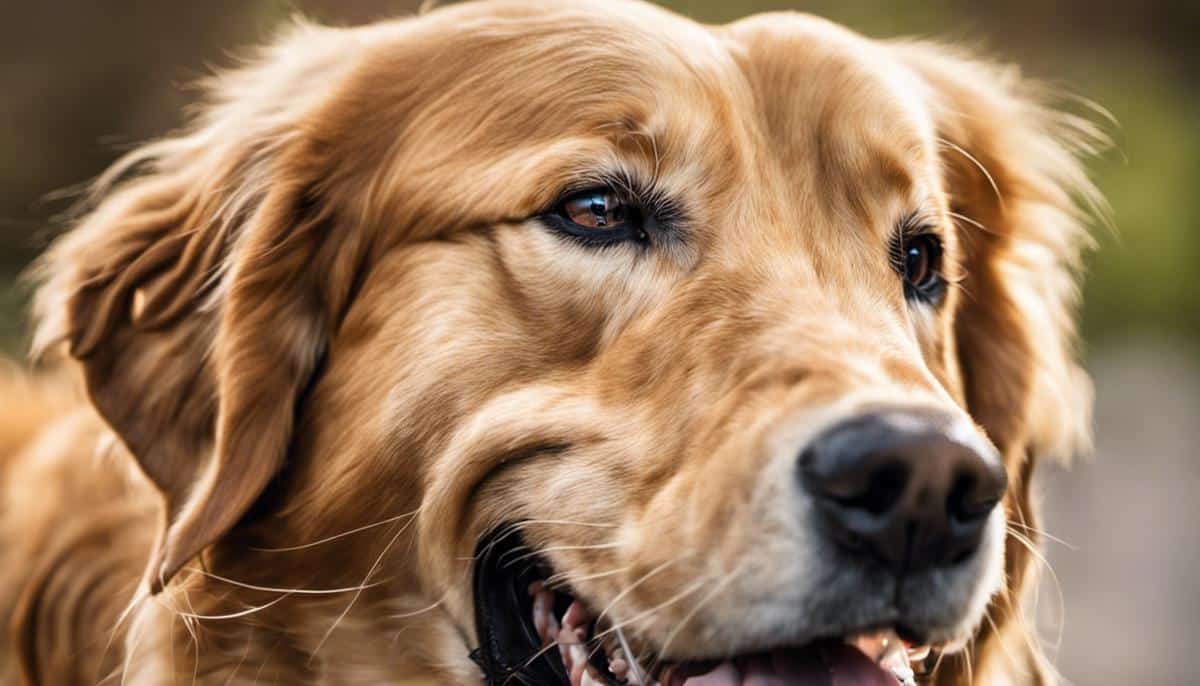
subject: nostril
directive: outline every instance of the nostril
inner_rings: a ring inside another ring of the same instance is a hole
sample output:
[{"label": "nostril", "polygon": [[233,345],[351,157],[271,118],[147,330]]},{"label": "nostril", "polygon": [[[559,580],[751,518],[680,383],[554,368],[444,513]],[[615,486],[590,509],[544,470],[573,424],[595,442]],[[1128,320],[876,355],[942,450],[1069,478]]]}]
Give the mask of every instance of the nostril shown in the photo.
[{"label": "nostril", "polygon": [[915,412],[891,411],[870,413],[843,421],[814,438],[800,455],[799,465],[804,487],[813,495],[824,533],[843,551],[865,554],[896,570],[912,571],[962,562],[977,550],[985,532],[989,514],[997,507],[1006,490],[1007,478],[1000,456],[961,442],[953,429],[953,418]]},{"label": "nostril", "polygon": [[977,479],[974,475],[969,473],[959,472],[954,478],[946,499],[946,511],[956,521],[965,523],[979,519],[992,508],[989,504],[986,508],[978,499],[976,488]]},{"label": "nostril", "polygon": [[996,476],[980,460],[982,469],[963,469],[956,472],[946,498],[946,512],[955,523],[970,524],[986,518],[1000,502],[1006,487],[1006,480],[1002,475]]},{"label": "nostril", "polygon": [[951,564],[959,564],[971,556],[977,548],[989,516],[999,503],[1007,486],[1006,474],[998,461],[994,464],[989,462],[986,457],[971,452],[959,463],[958,467],[951,475],[945,503],[946,518],[949,525],[946,553]]},{"label": "nostril", "polygon": [[833,498],[842,506],[864,511],[875,516],[882,515],[892,510],[901,499],[909,483],[911,470],[908,464],[898,459],[890,459],[870,472],[861,491],[852,495]]}]

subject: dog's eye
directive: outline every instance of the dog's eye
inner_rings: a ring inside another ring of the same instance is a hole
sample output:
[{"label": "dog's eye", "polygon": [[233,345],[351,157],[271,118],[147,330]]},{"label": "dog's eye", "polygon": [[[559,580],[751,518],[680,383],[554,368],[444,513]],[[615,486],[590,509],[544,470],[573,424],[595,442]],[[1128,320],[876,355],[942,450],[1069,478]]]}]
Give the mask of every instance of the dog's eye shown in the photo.
[{"label": "dog's eye", "polygon": [[938,237],[932,234],[919,234],[905,239],[900,246],[899,265],[905,284],[905,290],[908,295],[932,302],[939,299],[945,283],[941,273],[942,245]]},{"label": "dog's eye", "polygon": [[921,288],[927,285],[930,280],[936,276],[937,264],[940,253],[940,244],[935,237],[928,235],[922,235],[910,240],[905,247],[904,264],[904,275],[907,283],[915,288]]},{"label": "dog's eye", "polygon": [[621,199],[608,189],[600,189],[588,191],[565,200],[561,210],[565,218],[581,227],[596,230],[611,230],[625,221],[629,208]]},{"label": "dog's eye", "polygon": [[553,211],[543,216],[544,220],[554,228],[585,243],[605,245],[631,240],[642,242],[647,240],[640,207],[610,187],[599,187],[573,193],[561,200]]}]

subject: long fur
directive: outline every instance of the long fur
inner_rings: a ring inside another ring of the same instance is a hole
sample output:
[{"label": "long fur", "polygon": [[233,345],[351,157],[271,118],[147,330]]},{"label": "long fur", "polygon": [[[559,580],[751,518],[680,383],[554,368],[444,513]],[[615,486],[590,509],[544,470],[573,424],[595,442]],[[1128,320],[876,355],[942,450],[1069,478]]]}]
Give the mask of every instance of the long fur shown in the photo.
[{"label": "long fur", "polygon": [[[1053,684],[1055,678],[1024,618],[1023,601],[1035,575],[1038,524],[1029,486],[1037,460],[1087,451],[1091,386],[1075,361],[1074,308],[1087,219],[1102,203],[1079,161],[1104,143],[1100,134],[1014,70],[939,44],[871,41],[804,15],[768,15],[710,28],[638,3],[544,5],[517,1],[461,5],[356,29],[331,29],[298,22],[242,66],[213,78],[190,126],[128,154],[97,182],[85,212],[37,265],[36,350],[82,376],[86,401],[61,400],[48,382],[5,378],[0,426],[0,607],[11,619],[0,655],[0,683],[288,683],[475,683],[468,564],[478,536],[501,521],[529,520],[528,539],[555,552],[554,565],[583,597],[628,620],[634,639],[701,651],[714,639],[695,628],[740,614],[751,585],[783,584],[782,571],[746,570],[737,560],[776,553],[811,570],[821,561],[778,538],[801,520],[776,521],[778,486],[762,482],[784,460],[762,446],[784,434],[798,441],[838,413],[876,402],[934,404],[962,416],[1002,452],[1010,475],[1002,587],[935,675],[939,683]],[[610,178],[634,179],[651,198],[671,198],[681,229],[643,254],[625,246],[590,252],[531,222],[561,191]],[[909,316],[887,265],[885,233],[914,200],[942,225],[957,284],[942,309]],[[661,606],[700,578],[723,580],[702,608]]]}]

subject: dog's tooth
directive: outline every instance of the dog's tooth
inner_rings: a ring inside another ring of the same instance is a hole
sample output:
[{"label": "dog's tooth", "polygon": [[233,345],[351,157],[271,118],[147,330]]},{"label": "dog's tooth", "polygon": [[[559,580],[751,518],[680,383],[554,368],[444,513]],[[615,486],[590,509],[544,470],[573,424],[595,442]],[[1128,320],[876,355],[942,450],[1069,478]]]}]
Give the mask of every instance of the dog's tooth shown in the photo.
[{"label": "dog's tooth", "polygon": [[572,659],[568,644],[558,643],[557,646],[559,651],[560,657],[567,672],[570,673],[572,668]]},{"label": "dog's tooth", "polygon": [[548,605],[546,594],[540,591],[534,593],[532,607],[533,621],[537,635],[542,639],[543,644],[547,643],[548,638],[552,639],[553,635],[549,633],[549,623],[551,616]]},{"label": "dog's tooth", "polygon": [[[544,640],[548,643],[552,643],[556,641],[561,630],[561,626],[551,610],[548,614],[547,621],[547,632],[545,635]],[[553,608],[553,601],[550,602],[549,607]]]},{"label": "dog's tooth", "polygon": [[573,601],[568,608],[563,617],[563,626],[579,627],[583,626],[590,622],[593,617],[583,604],[578,601]]},{"label": "dog's tooth", "polygon": [[565,624],[564,624],[557,634],[557,642],[561,645],[572,646],[581,642],[579,636],[573,628]]},{"label": "dog's tooth", "polygon": [[588,664],[586,647],[578,643],[569,645],[568,649],[571,655],[570,677],[572,686],[583,686],[583,678],[586,673]]},{"label": "dog's tooth", "polygon": [[890,648],[900,646],[901,642],[896,638],[893,632],[887,631],[868,634],[860,634],[843,640],[856,648],[874,662],[878,663],[890,652]]},{"label": "dog's tooth", "polygon": [[627,677],[629,669],[628,665],[623,658],[610,658],[609,665],[610,671],[620,680],[625,680]]},{"label": "dog's tooth", "polygon": [[931,651],[931,647],[927,645],[923,646],[909,647],[907,652],[910,661],[921,661],[927,659]]},{"label": "dog's tooth", "polygon": [[915,674],[911,667],[908,649],[904,645],[902,641],[897,639],[890,642],[890,645],[886,646],[884,654],[880,656],[879,661],[880,666],[892,674],[902,686],[915,686]]}]

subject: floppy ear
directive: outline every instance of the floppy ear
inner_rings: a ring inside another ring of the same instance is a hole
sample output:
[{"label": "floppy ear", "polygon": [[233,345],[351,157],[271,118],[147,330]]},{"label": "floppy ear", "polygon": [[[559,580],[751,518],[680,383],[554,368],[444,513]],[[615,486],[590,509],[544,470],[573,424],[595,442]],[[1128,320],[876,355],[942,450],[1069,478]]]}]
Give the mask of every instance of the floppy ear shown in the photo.
[{"label": "floppy ear", "polygon": [[[1092,391],[1090,381],[1077,362],[1075,321],[1081,253],[1090,243],[1086,220],[1104,206],[1080,160],[1106,146],[1105,138],[1090,122],[1044,105],[1045,97],[1016,70],[983,63],[943,47],[921,44],[902,44],[895,47],[922,78],[937,127],[950,206],[956,214],[964,253],[964,278],[954,334],[970,412],[1006,456],[1011,486],[1006,502],[1010,531],[1006,548],[1007,592],[995,600],[975,651],[977,659],[989,656],[989,644],[1010,643],[991,653],[1023,664],[993,665],[994,669],[1024,672],[1033,684],[1052,679],[1029,631],[1025,633],[1020,603],[1039,536],[1029,483],[1038,457],[1068,458],[1090,450]],[[960,683],[951,670],[941,683]]]},{"label": "floppy ear", "polygon": [[349,293],[331,291],[329,284],[350,282],[326,277],[357,258],[356,248],[326,229],[333,223],[319,180],[329,162],[310,125],[322,105],[304,84],[316,78],[326,90],[340,74],[334,35],[301,25],[254,65],[213,80],[212,101],[187,133],[135,150],[98,181],[97,206],[51,248],[39,266],[42,283],[34,303],[38,326],[35,351],[65,342],[68,353],[82,365],[90,398],[164,496],[166,523],[146,574],[156,592],[189,560],[231,528],[244,515],[282,465],[288,450],[295,409]]}]

